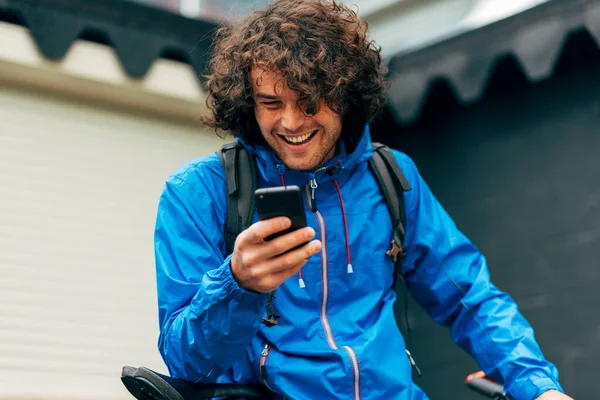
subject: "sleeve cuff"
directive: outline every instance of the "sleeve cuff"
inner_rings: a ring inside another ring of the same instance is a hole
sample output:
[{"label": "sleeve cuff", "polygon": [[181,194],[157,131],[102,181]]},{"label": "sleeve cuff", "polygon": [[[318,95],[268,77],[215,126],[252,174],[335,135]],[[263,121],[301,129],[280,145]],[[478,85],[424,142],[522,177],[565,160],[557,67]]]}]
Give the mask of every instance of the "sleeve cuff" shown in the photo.
[{"label": "sleeve cuff", "polygon": [[533,376],[516,386],[510,387],[509,396],[512,399],[517,399],[535,400],[545,392],[551,390],[556,390],[564,394],[564,392],[560,384],[555,380],[546,376],[542,377],[538,376]]},{"label": "sleeve cuff", "polygon": [[233,301],[250,305],[258,305],[265,302],[267,294],[251,292],[240,287],[234,277],[231,270],[231,254],[224,261],[221,266],[206,273],[203,279],[205,294],[210,294],[219,299]]},{"label": "sleeve cuff", "polygon": [[232,299],[237,299],[243,296],[249,295],[251,298],[255,298],[259,299],[265,296],[264,294],[256,292],[249,291],[240,287],[237,282],[232,272],[231,267],[231,259],[232,255],[229,255],[225,260],[222,266],[220,267],[218,272],[223,280],[224,284],[224,289],[228,296]]}]

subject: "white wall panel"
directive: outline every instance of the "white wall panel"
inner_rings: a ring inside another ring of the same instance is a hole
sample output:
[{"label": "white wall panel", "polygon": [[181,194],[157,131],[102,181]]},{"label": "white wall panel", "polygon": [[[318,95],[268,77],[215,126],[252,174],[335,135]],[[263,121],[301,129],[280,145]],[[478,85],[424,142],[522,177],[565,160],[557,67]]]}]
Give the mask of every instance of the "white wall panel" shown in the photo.
[{"label": "white wall panel", "polygon": [[158,332],[153,250],[153,229],[157,204],[165,178],[185,160],[217,150],[221,142],[212,134],[190,125],[186,126],[55,99],[0,87],[0,398],[129,399],[119,380],[121,365],[144,365],[164,371],[156,346]]}]

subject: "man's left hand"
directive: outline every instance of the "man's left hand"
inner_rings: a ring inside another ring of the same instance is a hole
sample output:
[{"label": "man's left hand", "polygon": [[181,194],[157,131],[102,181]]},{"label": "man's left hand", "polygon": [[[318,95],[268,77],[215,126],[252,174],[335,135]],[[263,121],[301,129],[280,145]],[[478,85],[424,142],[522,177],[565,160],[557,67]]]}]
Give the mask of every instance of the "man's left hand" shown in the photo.
[{"label": "man's left hand", "polygon": [[535,400],[573,400],[572,398],[558,391],[554,390],[550,390],[546,392],[545,392],[540,396]]}]

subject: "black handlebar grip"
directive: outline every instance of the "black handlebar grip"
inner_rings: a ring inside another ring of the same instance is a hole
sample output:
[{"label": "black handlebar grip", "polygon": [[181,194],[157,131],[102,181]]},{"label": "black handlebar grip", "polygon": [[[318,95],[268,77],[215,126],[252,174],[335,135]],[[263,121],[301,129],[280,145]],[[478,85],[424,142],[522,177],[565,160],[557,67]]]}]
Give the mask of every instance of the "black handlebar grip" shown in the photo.
[{"label": "black handlebar grip", "polygon": [[504,390],[502,385],[496,383],[484,378],[473,377],[468,381],[466,383],[470,388],[479,393],[490,398],[495,399],[501,399],[505,398]]},{"label": "black handlebar grip", "polygon": [[194,400],[211,399],[217,397],[237,398],[242,397],[247,399],[264,400],[273,398],[273,393],[265,387],[241,385],[237,384],[208,384],[192,383],[161,374],[144,367],[135,368],[127,366],[123,368],[121,380],[132,395],[137,399],[176,400]]}]

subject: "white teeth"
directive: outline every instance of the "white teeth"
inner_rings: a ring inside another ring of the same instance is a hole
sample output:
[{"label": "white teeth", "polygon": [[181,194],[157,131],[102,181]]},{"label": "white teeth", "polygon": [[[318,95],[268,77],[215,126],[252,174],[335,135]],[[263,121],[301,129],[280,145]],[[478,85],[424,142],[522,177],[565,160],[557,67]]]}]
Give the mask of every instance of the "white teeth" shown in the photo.
[{"label": "white teeth", "polygon": [[292,143],[299,143],[303,142],[307,140],[311,137],[314,132],[314,131],[307,134],[301,136],[295,137],[285,137],[285,140]]}]

